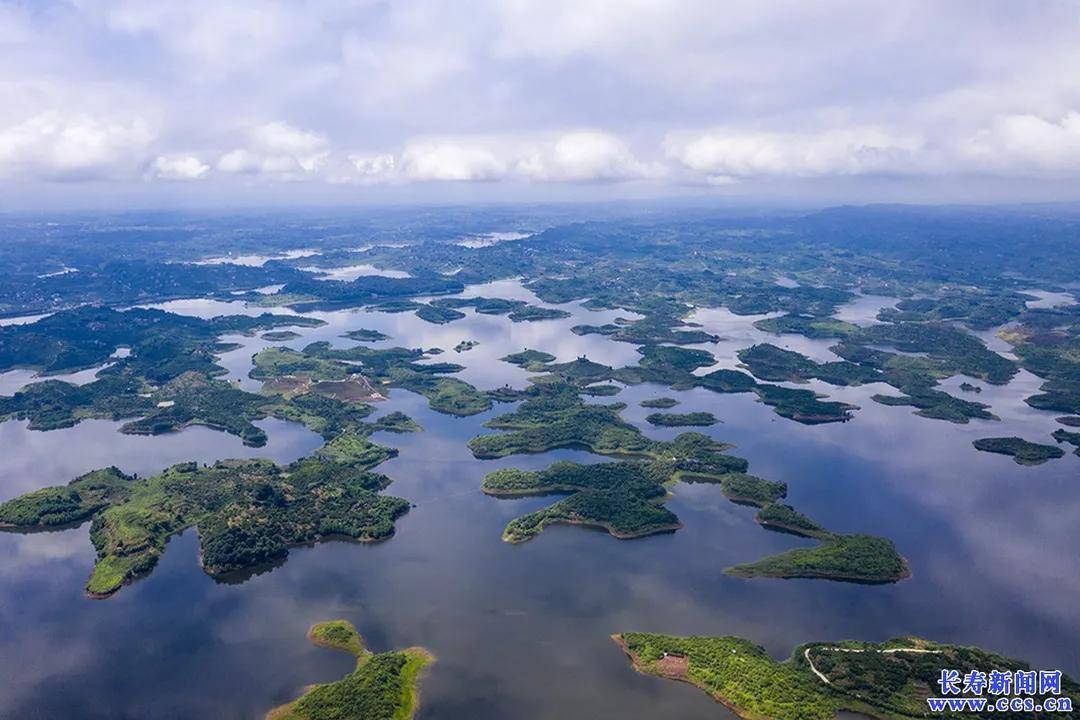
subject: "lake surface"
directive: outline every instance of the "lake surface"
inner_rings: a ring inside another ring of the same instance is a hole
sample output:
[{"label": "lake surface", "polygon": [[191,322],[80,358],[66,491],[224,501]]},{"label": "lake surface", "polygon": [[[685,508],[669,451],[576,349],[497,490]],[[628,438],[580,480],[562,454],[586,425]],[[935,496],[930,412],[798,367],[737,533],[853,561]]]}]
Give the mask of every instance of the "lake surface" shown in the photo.
[{"label": "lake surface", "polygon": [[[423,433],[375,436],[401,453],[377,469],[395,480],[387,491],[415,503],[391,540],[373,545],[333,542],[294,550],[285,564],[238,584],[219,583],[199,570],[194,532],[173,539],[157,570],[107,601],[88,600],[81,591],[94,559],[86,525],[66,532],[0,535],[0,718],[255,718],[298,695],[306,684],[337,679],[352,669],[351,657],[313,647],[304,637],[311,623],[340,617],[352,621],[375,651],[424,645],[438,656],[422,685],[422,719],[729,718],[733,715],[693,687],[636,674],[608,635],[622,631],[745,636],[784,658],[802,641],[852,638],[875,641],[906,633],[983,647],[1080,675],[1080,522],[1080,457],[1073,455],[1032,468],[972,448],[974,438],[1013,434],[1048,443],[1054,417],[1022,403],[1040,381],[1023,372],[1008,386],[988,386],[971,398],[990,403],[1002,420],[957,425],[914,416],[910,408],[881,406],[868,399],[886,385],[839,389],[816,382],[804,385],[861,407],[849,423],[807,427],[781,418],[751,396],[641,385],[595,401],[628,403],[624,416],[654,438],[671,438],[680,430],[647,426],[639,401],[661,395],[679,398],[678,412],[709,410],[724,422],[703,431],[735,445],[756,475],[788,482],[790,503],[834,531],[875,533],[892,539],[911,564],[913,577],[895,585],[867,586],[811,580],[734,579],[723,575],[723,568],[808,542],[759,528],[750,509],[729,503],[716,486],[679,484],[669,505],[685,526],[676,533],[625,542],[578,527],[551,527],[530,543],[513,547],[500,541],[501,528],[512,518],[552,502],[552,498],[495,499],[479,492],[481,477],[499,467],[543,468],[557,459],[603,460],[576,450],[479,462],[464,445],[506,406],[466,419],[433,413],[421,397],[395,389],[378,411],[404,410],[424,427]],[[528,373],[497,359],[526,347],[618,365],[636,362],[635,346],[568,332],[575,323],[603,324],[628,313],[591,312],[571,303],[568,320],[520,323],[467,311],[466,319],[438,327],[406,314],[352,312],[312,313],[329,323],[282,344],[244,336],[226,338],[243,346],[221,357],[231,377],[250,389],[251,354],[272,343],[300,348],[317,339],[350,346],[340,334],[358,328],[379,329],[393,337],[374,346],[442,347],[440,359],[466,365],[460,377],[481,387],[524,386]],[[260,423],[270,437],[266,448],[245,448],[237,438],[199,427],[158,437],[121,436],[116,422],[89,421],[65,430],[32,433],[23,422],[0,423],[0,500],[107,465],[145,474],[179,461],[261,456],[287,462],[315,450],[321,439],[300,426],[279,420]],[[827,360],[829,341],[765,334],[751,327],[755,318],[702,309],[692,318],[725,339],[702,347],[716,354],[720,368],[737,366],[736,349],[766,340]],[[264,311],[217,301],[178,301],[166,309],[193,314]],[[516,282],[469,288],[467,294],[536,300]],[[845,316],[867,321],[891,300],[859,298]],[[458,354],[450,348],[466,339],[480,341],[475,349]],[[958,395],[958,377],[945,385]]]}]

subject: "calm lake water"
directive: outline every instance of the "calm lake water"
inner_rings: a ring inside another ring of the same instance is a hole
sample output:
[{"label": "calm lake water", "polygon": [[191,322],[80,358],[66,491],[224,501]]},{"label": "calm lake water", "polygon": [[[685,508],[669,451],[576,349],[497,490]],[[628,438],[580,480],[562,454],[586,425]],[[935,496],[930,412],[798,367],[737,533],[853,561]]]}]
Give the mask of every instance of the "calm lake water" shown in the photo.
[{"label": "calm lake water", "polygon": [[[877,384],[854,389],[805,384],[861,408],[852,422],[810,428],[780,418],[753,397],[641,385],[595,401],[628,403],[624,416],[654,438],[671,438],[680,430],[650,428],[638,401],[662,395],[679,398],[678,411],[709,410],[724,421],[704,431],[735,444],[757,475],[789,483],[789,502],[833,530],[887,535],[910,561],[914,577],[892,586],[867,586],[807,580],[744,580],[723,576],[722,568],[807,542],[759,528],[750,509],[731,504],[715,486],[679,484],[669,505],[685,525],[677,533],[624,542],[578,527],[555,527],[520,547],[499,541],[504,523],[553,499],[496,500],[479,492],[482,475],[500,467],[542,468],[557,459],[602,461],[584,452],[564,451],[492,461],[475,461],[464,444],[509,405],[466,419],[430,412],[423,398],[396,389],[378,411],[404,410],[425,428],[421,433],[375,437],[401,453],[378,469],[395,480],[389,491],[416,504],[388,542],[371,545],[337,542],[293,550],[285,564],[236,585],[217,582],[199,570],[195,532],[174,538],[157,570],[108,601],[89,601],[81,592],[93,560],[87,526],[59,533],[0,534],[0,718],[258,718],[311,683],[338,679],[352,668],[350,657],[311,646],[304,634],[313,622],[340,617],[352,621],[376,652],[423,644],[439,658],[423,682],[420,719],[733,718],[703,693],[689,686],[637,675],[608,635],[622,630],[745,636],[783,658],[801,641],[852,638],[877,641],[905,633],[984,647],[1078,675],[1080,671],[1080,522],[1080,457],[1073,455],[1032,468],[972,448],[973,438],[1013,434],[1048,443],[1055,417],[1022,404],[1040,381],[1023,372],[1006,388],[972,381],[1002,421],[953,425],[871,402],[870,394],[896,391]],[[628,313],[591,312],[571,303],[572,319],[526,323],[472,313],[459,322],[437,327],[407,314],[353,312],[313,313],[329,323],[284,344],[253,337],[226,338],[244,345],[221,358],[232,378],[253,389],[258,385],[246,378],[252,353],[272,343],[300,348],[316,339],[351,345],[339,335],[356,328],[377,328],[393,337],[374,346],[442,347],[440,359],[467,365],[461,377],[482,387],[526,384],[527,373],[497,358],[526,347],[618,365],[636,362],[634,346],[568,332],[575,323],[603,324]],[[247,449],[236,438],[200,427],[157,438],[120,435],[115,422],[91,421],[59,432],[30,432],[22,422],[0,423],[0,500],[110,464],[142,475],[183,460],[262,456],[285,462],[310,453],[321,441],[298,424],[265,420],[268,446]],[[692,318],[725,339],[706,346],[724,367],[735,367],[739,347],[766,340],[827,360],[829,342],[757,332],[750,318],[704,309]],[[167,309],[194,314],[252,311],[239,303],[180,301]],[[536,300],[516,282],[470,288],[467,294]],[[859,298],[845,317],[865,322],[890,300]],[[480,341],[476,349],[458,354],[450,348],[465,339]]]}]

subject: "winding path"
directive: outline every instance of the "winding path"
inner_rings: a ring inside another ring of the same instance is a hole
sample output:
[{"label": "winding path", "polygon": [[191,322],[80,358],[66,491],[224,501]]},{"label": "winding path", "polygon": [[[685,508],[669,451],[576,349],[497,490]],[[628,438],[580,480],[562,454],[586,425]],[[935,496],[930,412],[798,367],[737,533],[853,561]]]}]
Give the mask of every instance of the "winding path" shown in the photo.
[{"label": "winding path", "polygon": [[[902,652],[906,652],[928,654],[939,654],[944,651],[919,648],[893,648],[882,650],[875,650],[835,647],[821,647],[816,649],[853,653],[875,652],[879,652],[884,654]],[[812,672],[820,678],[825,684],[832,684],[828,677],[817,669],[814,665],[810,655],[810,649],[809,647],[804,650],[804,656]]]}]

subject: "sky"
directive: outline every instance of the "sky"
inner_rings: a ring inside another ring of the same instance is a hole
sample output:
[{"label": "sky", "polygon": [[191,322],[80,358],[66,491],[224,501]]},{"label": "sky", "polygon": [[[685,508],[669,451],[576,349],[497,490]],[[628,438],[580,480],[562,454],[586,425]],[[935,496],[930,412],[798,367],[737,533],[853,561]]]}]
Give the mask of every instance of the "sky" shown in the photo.
[{"label": "sky", "polygon": [[1080,186],[1080,2],[1070,1],[764,0],[400,0],[396,2],[320,0],[0,0],[0,210],[173,205],[251,205],[580,200],[679,196],[799,203],[886,201],[984,202],[1077,200]]}]

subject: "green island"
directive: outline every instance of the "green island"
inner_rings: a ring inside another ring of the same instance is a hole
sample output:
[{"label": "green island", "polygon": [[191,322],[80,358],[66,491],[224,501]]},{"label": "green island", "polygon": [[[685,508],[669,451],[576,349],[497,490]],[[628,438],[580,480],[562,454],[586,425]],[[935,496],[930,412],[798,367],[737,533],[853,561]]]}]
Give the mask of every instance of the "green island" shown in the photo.
[{"label": "green island", "polygon": [[555,361],[557,356],[545,352],[529,349],[525,350],[505,356],[501,360],[508,363],[520,366],[526,369],[541,372],[546,365]]},{"label": "green island", "polygon": [[[336,396],[343,393],[341,380],[320,391],[322,383],[301,388],[294,394],[273,393],[264,396],[234,391],[261,401],[260,412],[307,425],[327,442],[312,455],[283,467],[266,460],[222,460],[207,468],[192,462],[178,464],[153,477],[131,477],[114,468],[90,472],[63,486],[43,488],[0,504],[0,529],[11,531],[63,530],[92,519],[90,537],[98,558],[85,590],[92,597],[108,597],[124,584],[152,571],[171,537],[193,526],[199,534],[201,564],[208,575],[222,576],[285,560],[291,546],[337,537],[366,541],[381,540],[393,534],[395,520],[410,508],[405,500],[380,494],[391,480],[370,470],[396,454],[396,450],[372,443],[367,437],[378,431],[411,432],[420,428],[401,412],[392,412],[371,423],[364,420],[373,410],[370,405]],[[206,380],[194,372],[177,379],[194,383],[193,394]],[[180,404],[161,411],[171,413]]]},{"label": "green island", "polygon": [[841,338],[851,334],[859,329],[857,325],[829,317],[818,317],[809,315],[787,314],[781,316],[759,320],[754,323],[755,328],[775,334],[798,334],[814,339]]},{"label": "green island", "polygon": [[252,447],[266,444],[265,432],[252,423],[271,414],[266,398],[244,391],[217,378],[227,371],[216,363],[215,355],[231,348],[217,339],[224,333],[252,333],[265,328],[286,325],[311,327],[325,324],[320,320],[287,315],[225,316],[204,320],[155,310],[135,309],[122,312],[105,308],[88,307],[57,313],[37,323],[0,328],[0,367],[33,367],[47,374],[94,366],[109,359],[118,347],[127,347],[131,352],[99,370],[94,381],[81,385],[52,379],[33,383],[7,397],[0,396],[0,420],[25,419],[33,431],[70,427],[88,418],[128,421],[120,428],[123,433],[152,435],[181,430],[195,423],[234,434]]},{"label": "green island", "polygon": [[999,332],[1000,336],[1012,345],[1022,367],[1043,380],[1040,392],[1025,399],[1026,403],[1036,409],[1069,414],[1057,420],[1070,427],[1080,425],[1080,378],[1080,305],[1062,308],[1043,308],[1026,310],[1020,317],[1018,323]]},{"label": "green island", "polygon": [[453,349],[455,352],[460,353],[468,351],[474,348],[479,345],[479,341],[469,340],[463,340],[456,345]]},{"label": "green island", "polygon": [[286,330],[284,331],[274,331],[266,332],[261,335],[261,339],[273,342],[286,341],[295,339],[302,336],[298,333]]},{"label": "green island", "polygon": [[130,348],[130,355],[116,362],[112,374],[119,375],[122,370],[148,371],[151,379],[167,379],[186,370],[210,370],[214,364],[213,354],[223,348],[218,339],[223,334],[251,334],[284,326],[314,327],[326,324],[321,320],[302,316],[264,314],[254,317],[238,315],[219,316],[208,320],[152,309],[138,308],[122,311],[104,307],[85,306],[56,313],[33,323],[0,327],[0,371],[16,368],[32,368],[46,375],[92,368],[107,362],[118,348]]},{"label": "green island", "polygon": [[505,315],[513,322],[525,322],[566,318],[571,316],[569,312],[559,309],[531,305],[523,301],[498,298],[462,298],[453,297],[436,299],[417,308],[415,314],[423,320],[436,324],[445,324],[464,318],[465,314],[459,308],[473,307],[477,313],[492,315]]},{"label": "green island", "polygon": [[376,654],[368,650],[354,626],[344,619],[315,624],[308,632],[308,638],[315,646],[346,652],[356,657],[356,668],[341,680],[312,686],[296,700],[272,710],[266,716],[266,720],[411,720],[419,707],[419,683],[425,668],[436,660],[431,653],[420,647]]},{"label": "green island", "polygon": [[668,409],[674,407],[680,403],[677,399],[669,397],[658,397],[660,398],[647,399],[640,402],[639,405],[644,408],[653,409]]},{"label": "green island", "polygon": [[[505,315],[513,322],[521,322],[568,318],[571,314],[563,310],[536,306],[521,300],[514,300],[502,298],[475,297],[471,298],[451,297],[434,300],[429,305],[441,311],[447,311],[452,319],[460,319],[451,314],[458,313],[461,308],[472,307],[478,314],[495,315]],[[436,317],[433,313],[428,313],[432,317]]]},{"label": "green island", "polygon": [[[638,672],[695,685],[745,720],[833,720],[839,711],[845,710],[881,720],[905,720],[952,715],[929,713],[925,698],[936,694],[942,668],[958,669],[962,675],[971,670],[1030,671],[1029,664],[974,647],[943,644],[915,637],[895,638],[882,643],[843,641],[832,643],[816,642],[798,646],[787,660],[777,662],[761,647],[740,637],[685,637],[632,632],[612,635]],[[1067,676],[1062,678],[1062,695],[1080,703],[1080,685]],[[1020,717],[1024,715],[987,712],[968,714],[973,718]]]},{"label": "green island", "polygon": [[[898,554],[892,542],[884,538],[861,534],[839,535],[821,531],[809,536],[822,540],[819,545],[808,548],[797,548],[751,563],[740,564],[727,568],[725,572],[736,577],[751,578],[755,577],[825,579],[867,584],[891,583],[910,577],[910,572],[906,560]],[[761,522],[766,527],[773,526],[767,519]],[[784,526],[785,530],[790,532],[789,526]]]},{"label": "green island", "polygon": [[472,307],[478,314],[493,315],[506,315],[527,305],[526,301],[500,298],[474,297],[470,298],[451,297],[434,300],[431,304],[437,307],[457,309]]},{"label": "green island", "polygon": [[283,386],[318,384],[352,379],[370,384],[373,388],[394,387],[415,392],[427,398],[432,409],[444,413],[462,416],[477,414],[491,408],[492,400],[489,395],[458,379],[444,376],[461,371],[462,366],[451,363],[420,363],[429,353],[418,349],[392,348],[376,349],[363,346],[336,349],[326,342],[311,343],[301,351],[284,348],[267,348],[255,355],[251,377],[268,383],[267,390],[278,393]]},{"label": "green island", "polygon": [[1031,466],[1041,464],[1049,460],[1063,457],[1065,453],[1060,447],[1032,442],[1013,436],[1009,437],[981,438],[972,442],[977,450],[1011,456],[1017,464]]},{"label": "green island", "polygon": [[547,308],[529,305],[524,305],[511,312],[508,316],[511,321],[516,322],[530,322],[548,320],[562,319],[570,317],[572,314],[564,310],[553,308]]},{"label": "green island", "polygon": [[616,538],[627,539],[676,530],[682,525],[675,514],[661,506],[676,481],[716,483],[731,501],[759,507],[758,522],[764,527],[820,540],[816,547],[794,549],[750,564],[737,565],[724,571],[736,577],[817,578],[870,583],[896,582],[909,576],[908,564],[889,540],[866,535],[833,534],[786,505],[776,505],[786,494],[787,486],[747,475],[748,464],[744,459],[725,454],[730,447],[699,433],[685,432],[670,441],[652,441],[618,415],[625,406],[588,404],[582,400],[576,378],[592,376],[594,369],[576,361],[546,368],[555,371],[527,388],[524,400],[515,411],[491,419],[485,426],[502,432],[478,436],[468,443],[475,457],[488,460],[523,453],[541,453],[556,448],[581,448],[622,461],[583,465],[560,461],[539,472],[505,468],[486,475],[481,485],[484,492],[498,497],[559,494],[566,497],[540,510],[512,520],[504,529],[503,540],[514,543],[530,540],[551,524],[577,524],[603,528]]},{"label": "green island", "polygon": [[482,488],[486,494],[503,497],[568,493],[568,497],[546,508],[511,521],[504,530],[503,541],[519,543],[533,538],[549,525],[556,523],[591,525],[605,529],[614,537],[625,539],[678,529],[681,525],[675,515],[660,504],[666,494],[665,483],[669,482],[677,471],[674,464],[661,462],[649,463],[627,461],[592,465],[558,462],[541,471],[531,472],[508,468],[484,476]]},{"label": "green island", "polygon": [[[739,351],[738,357],[755,376],[765,380],[803,382],[814,379],[838,386],[854,386],[875,382],[889,384],[905,394],[899,396],[876,394],[871,399],[881,404],[895,406],[914,406],[920,416],[965,424],[972,418],[997,420],[985,404],[960,399],[934,388],[940,380],[961,372],[996,383],[1006,383],[1015,370],[1011,362],[989,351],[977,340],[966,335],[960,341],[952,330],[939,328],[933,331],[923,328],[928,337],[909,331],[887,333],[877,329],[883,325],[846,333],[843,341],[831,349],[845,360],[819,363],[799,353],[767,344],[758,344]],[[896,345],[902,349],[933,347],[937,356],[923,356],[888,352],[880,349],[878,345]]]},{"label": "green island", "polygon": [[854,407],[844,403],[822,400],[818,394],[810,390],[760,383],[746,373],[728,369],[719,369],[703,375],[695,375],[693,370],[713,366],[717,361],[709,351],[668,345],[645,345],[636,349],[642,357],[638,365],[614,368],[581,357],[566,363],[553,363],[550,354],[530,350],[507,356],[503,360],[519,365],[532,373],[545,373],[580,384],[614,380],[627,385],[636,385],[648,382],[666,385],[677,391],[700,387],[719,393],[733,393],[754,392],[762,403],[772,406],[778,415],[805,424],[844,422],[851,419]]},{"label": "green island", "polygon": [[395,451],[368,443],[359,434],[341,435],[352,443],[346,452],[328,444],[324,456],[305,458],[283,467],[264,460],[225,460],[208,467],[183,462],[146,479],[126,475],[115,468],[90,472],[63,486],[43,488],[0,504],[0,527],[11,531],[62,530],[92,519],[90,536],[98,557],[85,591],[92,597],[106,597],[154,568],[171,537],[193,527],[198,528],[201,564],[208,575],[219,576],[285,560],[289,547],[335,537],[366,541],[385,539],[394,533],[394,521],[410,507],[405,500],[379,494],[391,483],[388,478],[367,469],[395,455]]},{"label": "green island", "polygon": [[343,337],[360,342],[374,342],[386,340],[390,338],[390,336],[380,331],[372,329],[361,328],[344,333]]},{"label": "green island", "polygon": [[581,388],[580,392],[585,395],[597,397],[610,397],[618,394],[622,391],[623,386],[612,383],[601,383],[603,384],[588,385]]},{"label": "green island", "polygon": [[420,306],[415,312],[415,315],[421,319],[433,324],[447,324],[465,317],[465,313],[459,311],[452,308],[439,305],[429,304]]},{"label": "green island", "polygon": [[794,351],[786,350],[770,344],[758,344],[738,351],[738,357],[756,377],[764,380],[802,382],[812,379],[818,379],[833,385],[859,385],[877,380],[880,373],[876,370],[845,361],[818,363]]},{"label": "green island", "polygon": [[1052,437],[1059,443],[1067,443],[1072,445],[1075,447],[1074,454],[1080,455],[1080,432],[1072,432],[1061,429],[1057,429],[1052,433]]},{"label": "green island", "polygon": [[658,426],[670,427],[691,426],[709,426],[720,422],[711,412],[671,413],[658,413],[650,413],[645,419],[650,424]]}]

